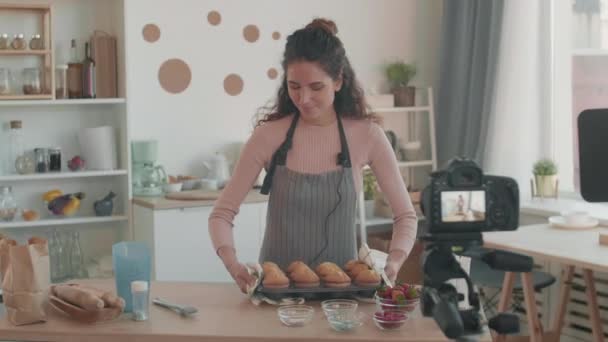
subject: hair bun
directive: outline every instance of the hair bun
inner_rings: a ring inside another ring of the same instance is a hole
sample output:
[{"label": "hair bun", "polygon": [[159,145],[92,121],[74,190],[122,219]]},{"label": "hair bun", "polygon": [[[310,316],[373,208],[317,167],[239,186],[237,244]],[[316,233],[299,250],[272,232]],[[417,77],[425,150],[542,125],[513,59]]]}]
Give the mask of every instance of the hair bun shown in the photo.
[{"label": "hair bun", "polygon": [[337,27],[334,21],[327,19],[321,18],[317,18],[304,27],[307,29],[312,29],[319,28],[333,35],[337,35],[338,31]]}]

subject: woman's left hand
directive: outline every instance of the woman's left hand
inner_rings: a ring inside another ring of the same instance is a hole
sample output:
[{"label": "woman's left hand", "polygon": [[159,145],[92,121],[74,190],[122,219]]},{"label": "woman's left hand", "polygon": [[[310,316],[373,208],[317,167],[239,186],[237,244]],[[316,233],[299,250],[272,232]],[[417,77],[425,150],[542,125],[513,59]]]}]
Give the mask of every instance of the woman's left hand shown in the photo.
[{"label": "woman's left hand", "polygon": [[384,270],[385,274],[390,281],[394,283],[396,279],[400,269],[407,257],[406,252],[399,250],[392,250],[389,254],[387,260]]}]

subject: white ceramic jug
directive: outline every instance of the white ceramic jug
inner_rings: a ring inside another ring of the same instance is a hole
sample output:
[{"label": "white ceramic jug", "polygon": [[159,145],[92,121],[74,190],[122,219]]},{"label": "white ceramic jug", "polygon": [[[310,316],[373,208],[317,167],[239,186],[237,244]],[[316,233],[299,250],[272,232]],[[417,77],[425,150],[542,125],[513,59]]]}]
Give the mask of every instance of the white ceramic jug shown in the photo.
[{"label": "white ceramic jug", "polygon": [[216,152],[214,156],[203,162],[203,166],[206,171],[206,178],[214,179],[217,180],[218,187],[223,188],[230,176],[229,168],[227,159],[222,153]]}]

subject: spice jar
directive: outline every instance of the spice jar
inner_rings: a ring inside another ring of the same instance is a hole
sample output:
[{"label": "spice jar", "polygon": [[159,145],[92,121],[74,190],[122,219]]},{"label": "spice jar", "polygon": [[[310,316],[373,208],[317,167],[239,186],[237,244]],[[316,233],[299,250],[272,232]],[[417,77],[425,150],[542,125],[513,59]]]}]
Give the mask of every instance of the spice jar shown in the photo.
[{"label": "spice jar", "polygon": [[9,48],[10,44],[9,38],[8,34],[4,33],[5,34],[0,35],[0,50],[5,50]]},{"label": "spice jar", "polygon": [[44,48],[44,42],[40,34],[37,34],[33,35],[29,43],[29,45],[30,49],[35,50],[43,50]]},{"label": "spice jar", "polygon": [[5,221],[13,221],[16,215],[17,211],[17,205],[16,201],[13,196],[12,192],[12,188],[9,186],[0,186],[0,220]]},{"label": "spice jar", "polygon": [[65,65],[57,65],[55,72],[55,99],[64,99],[68,98],[68,91],[67,74],[68,66],[64,64]]},{"label": "spice jar", "polygon": [[35,156],[36,172],[39,173],[43,173],[48,172],[49,167],[48,154],[47,149],[45,148],[35,148],[34,150]]},{"label": "spice jar", "polygon": [[50,172],[57,172],[61,171],[61,149],[59,148],[50,148],[49,151],[49,166],[48,168]]},{"label": "spice jar", "polygon": [[11,43],[11,47],[16,50],[24,50],[26,47],[26,42],[23,34],[18,34],[14,36],[14,38]]},{"label": "spice jar", "polygon": [[41,85],[40,69],[36,68],[25,68],[23,71],[23,93],[26,95],[30,95],[39,94],[42,92]]}]

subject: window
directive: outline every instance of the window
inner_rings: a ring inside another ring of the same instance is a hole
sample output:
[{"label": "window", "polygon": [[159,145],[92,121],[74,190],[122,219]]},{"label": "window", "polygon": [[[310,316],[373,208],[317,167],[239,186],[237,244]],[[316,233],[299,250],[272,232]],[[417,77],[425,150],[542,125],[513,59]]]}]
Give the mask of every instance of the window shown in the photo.
[{"label": "window", "polygon": [[579,193],[577,116],[584,110],[590,108],[608,108],[608,0],[570,0],[570,1],[552,1],[552,44],[553,58],[552,101],[553,113],[552,132],[552,146],[553,156],[559,165],[560,183],[560,191]]}]

